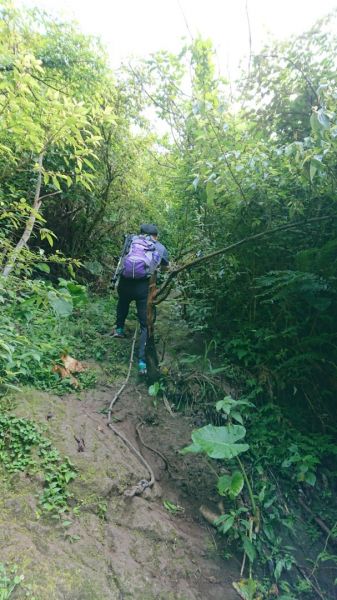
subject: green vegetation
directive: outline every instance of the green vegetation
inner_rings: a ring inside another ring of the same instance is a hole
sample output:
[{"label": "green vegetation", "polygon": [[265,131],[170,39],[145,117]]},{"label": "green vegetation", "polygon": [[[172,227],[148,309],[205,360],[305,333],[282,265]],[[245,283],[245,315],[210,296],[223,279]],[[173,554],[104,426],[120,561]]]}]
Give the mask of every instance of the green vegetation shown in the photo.
[{"label": "green vegetation", "polygon": [[17,570],[14,566],[11,570],[6,569],[4,565],[0,562],[0,600],[8,600],[11,596],[13,591],[19,586],[23,579],[23,575],[17,575],[16,572]]},{"label": "green vegetation", "polygon": [[78,308],[86,303],[85,287],[60,278],[58,286],[39,280],[20,279],[12,277],[9,284],[3,280],[0,284],[1,301],[3,306],[0,328],[1,333],[0,376],[0,386],[9,389],[18,383],[33,384],[37,387],[66,391],[69,381],[64,385],[60,380],[59,376],[52,372],[52,366],[60,361],[61,354],[65,353],[72,338],[66,332],[70,326],[65,326],[65,320],[72,312],[74,308]]},{"label": "green vegetation", "polygon": [[[322,497],[314,502],[328,521],[333,518],[334,508],[331,493],[334,483],[334,475],[327,466],[334,463],[337,449],[332,436],[315,433],[308,435],[301,433],[287,423],[279,408],[269,404],[257,409],[249,402],[227,397],[217,403],[216,410],[222,412],[227,424],[223,426],[208,425],[192,432],[192,444],[184,449],[182,453],[204,453],[211,458],[225,461],[225,474],[217,476],[217,492],[227,499],[228,509],[214,522],[219,531],[225,535],[229,543],[239,544],[250,562],[249,575],[251,580],[254,563],[258,563],[260,568],[265,567],[265,572],[272,576],[284,593],[282,597],[296,600],[303,581],[300,577],[292,589],[282,576],[296,565],[296,533],[298,514],[296,506],[299,493],[303,502],[311,487],[319,489]],[[316,570],[319,562],[325,555],[319,552],[312,573]],[[334,524],[328,537],[336,537],[336,524]],[[302,535],[314,536],[315,541],[319,533],[312,531]],[[267,591],[268,587],[258,584],[258,589]],[[330,553],[326,560],[334,561],[334,555]],[[307,592],[313,589],[307,580]],[[291,543],[284,544],[284,539],[290,539]]]},{"label": "green vegetation", "polygon": [[184,512],[184,508],[180,506],[175,504],[172,502],[168,500],[164,500],[163,505],[166,510],[171,514],[175,516],[176,515],[180,513]]},{"label": "green vegetation", "polygon": [[59,453],[52,445],[38,430],[37,426],[30,420],[17,418],[11,415],[0,414],[0,460],[6,472],[10,474],[22,471],[33,473],[41,472],[44,479],[44,485],[43,492],[39,499],[39,503],[44,511],[60,515],[68,508],[68,500],[71,496],[67,486],[76,476],[76,470],[67,458],[62,459]]},{"label": "green vegetation", "polygon": [[[233,552],[243,556],[240,594],[247,598],[312,599],[334,597],[336,560],[336,437],[335,414],[337,371],[336,187],[337,161],[336,38],[333,34],[334,14],[299,37],[268,46],[257,56],[252,56],[249,74],[243,71],[236,85],[216,76],[212,42],[197,38],[176,56],[163,51],[126,69],[118,77],[110,71],[106,54],[99,41],[82,34],[74,24],[51,18],[38,10],[18,10],[5,0],[0,8],[0,337],[0,390],[6,400],[11,389],[26,385],[59,393],[74,390],[70,377],[62,379],[53,369],[65,354],[100,364],[108,380],[126,372],[126,346],[116,346],[108,335],[114,320],[114,300],[109,298],[108,284],[119,253],[123,232],[135,230],[142,221],[156,222],[171,253],[173,265],[157,296],[157,304],[169,299],[172,330],[184,323],[194,347],[190,354],[178,353],[175,363],[163,364],[163,377],[149,388],[156,405],[160,396],[202,418],[203,426],[192,431],[192,444],[182,452],[206,454],[216,478],[215,487],[224,509],[215,524]],[[58,515],[68,508],[68,485],[77,474],[70,463],[57,452],[32,420],[20,419],[2,407],[0,414],[0,458],[6,476],[17,471],[42,472],[45,486],[39,501],[44,510]],[[153,131],[145,116],[149,105],[168,130],[164,136]],[[7,597],[19,582],[2,572],[0,582]],[[78,375],[78,387],[92,385],[96,376],[90,370]],[[165,500],[167,510],[174,515],[181,508]],[[104,500],[97,507],[102,520],[106,517]]]}]

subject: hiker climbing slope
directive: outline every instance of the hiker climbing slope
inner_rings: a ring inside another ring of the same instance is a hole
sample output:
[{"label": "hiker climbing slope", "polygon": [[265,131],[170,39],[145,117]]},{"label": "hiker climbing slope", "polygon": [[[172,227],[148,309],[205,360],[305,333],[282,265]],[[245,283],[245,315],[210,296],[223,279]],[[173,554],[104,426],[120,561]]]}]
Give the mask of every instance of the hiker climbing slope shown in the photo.
[{"label": "hiker climbing slope", "polygon": [[160,266],[166,267],[170,264],[167,249],[158,240],[158,228],[152,224],[142,224],[139,235],[127,235],[115,277],[117,281],[118,301],[114,337],[121,338],[125,337],[124,326],[128,314],[130,303],[136,301],[137,314],[140,325],[140,333],[138,369],[141,374],[146,374],[145,350],[147,338],[147,306],[150,278]]}]

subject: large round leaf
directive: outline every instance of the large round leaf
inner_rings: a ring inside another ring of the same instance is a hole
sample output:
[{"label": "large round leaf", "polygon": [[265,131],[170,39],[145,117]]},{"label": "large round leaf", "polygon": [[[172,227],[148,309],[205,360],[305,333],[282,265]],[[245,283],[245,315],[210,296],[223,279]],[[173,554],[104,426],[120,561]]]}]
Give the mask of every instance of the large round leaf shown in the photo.
[{"label": "large round leaf", "polygon": [[235,442],[245,437],[246,431],[244,427],[240,425],[231,425],[219,427],[211,425],[207,425],[192,432],[192,436],[193,444],[184,449],[182,453],[193,452],[206,452],[211,458],[224,459],[230,459],[248,450],[249,448],[248,444],[239,444]]}]

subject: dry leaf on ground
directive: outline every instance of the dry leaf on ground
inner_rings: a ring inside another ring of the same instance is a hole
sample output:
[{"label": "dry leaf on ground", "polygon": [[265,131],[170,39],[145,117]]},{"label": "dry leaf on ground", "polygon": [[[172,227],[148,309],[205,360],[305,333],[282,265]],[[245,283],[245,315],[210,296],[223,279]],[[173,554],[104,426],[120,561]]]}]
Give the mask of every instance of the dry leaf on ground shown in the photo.
[{"label": "dry leaf on ground", "polygon": [[85,368],[82,363],[69,355],[62,354],[61,359],[64,366],[58,365],[53,365],[52,371],[59,374],[61,378],[69,377],[71,383],[74,387],[78,387],[79,383],[77,379],[71,374],[74,373],[84,372]]}]

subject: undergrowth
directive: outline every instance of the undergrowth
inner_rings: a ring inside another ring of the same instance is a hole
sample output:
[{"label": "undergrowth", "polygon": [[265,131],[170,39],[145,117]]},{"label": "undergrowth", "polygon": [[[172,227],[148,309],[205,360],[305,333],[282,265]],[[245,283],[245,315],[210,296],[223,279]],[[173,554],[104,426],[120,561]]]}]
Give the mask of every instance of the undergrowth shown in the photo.
[{"label": "undergrowth", "polygon": [[[237,379],[236,398],[224,394],[224,388],[230,384],[220,378],[223,372],[231,378],[231,385],[235,390],[235,377],[238,373],[234,366],[231,372],[228,362],[223,368],[213,368],[207,352],[201,357],[185,355],[173,380],[180,380],[180,396],[175,398],[180,408],[198,416],[205,425],[192,431],[192,444],[184,449],[182,453],[204,453],[211,459],[218,474],[216,489],[223,502],[223,512],[214,523],[235,554],[242,552],[241,580],[237,588],[246,600],[279,598],[283,600],[316,599],[333,599],[336,580],[337,511],[334,500],[336,491],[336,475],[335,464],[337,453],[336,436],[330,432],[308,431],[308,424],[304,418],[300,428],[295,417],[293,422],[291,408],[287,412],[280,406],[268,400],[268,394],[254,378],[249,379],[244,391],[241,377]],[[162,393],[169,395],[172,381],[163,379],[160,385]]]},{"label": "undergrowth", "polygon": [[18,418],[10,414],[0,413],[0,461],[5,471],[10,475],[20,472],[25,472],[30,475],[40,473],[43,477],[43,491],[39,498],[39,504],[42,511],[55,515],[60,515],[68,509],[71,496],[67,486],[76,476],[76,469],[67,457],[62,457],[58,451],[42,433],[34,422],[28,419]]},{"label": "undergrowth", "polygon": [[45,281],[35,280],[20,280],[13,277],[9,279],[0,281],[0,301],[2,305],[2,311],[0,321],[1,347],[0,358],[0,385],[4,388],[15,386],[19,384],[31,385],[37,388],[65,391],[69,388],[69,381],[63,381],[52,371],[52,367],[59,362],[62,354],[66,352],[72,340],[71,332],[67,331],[65,324],[74,310],[86,302],[86,295],[85,288],[74,283],[61,280],[58,286],[53,286]]},{"label": "undergrowth", "polygon": [[18,575],[16,566],[7,567],[2,563],[0,563],[0,600],[9,600],[9,599],[16,588],[20,585],[24,578],[24,575]]},{"label": "undergrowth", "polygon": [[76,377],[79,388],[91,387],[96,381],[95,371],[90,368],[90,364],[97,362],[102,364],[107,377],[112,378],[124,372],[125,345],[117,345],[109,333],[112,329],[115,316],[115,298],[93,298],[88,296],[86,288],[72,280],[68,281],[60,279],[58,285],[54,286],[47,282],[39,280],[21,280],[13,277],[0,282],[0,301],[2,305],[0,320],[0,388],[5,389],[26,385],[60,394],[75,391],[70,377],[62,378],[52,370],[58,364],[62,365],[61,356],[69,354],[78,359],[89,361],[89,366],[83,373],[79,373]]},{"label": "undergrowth", "polygon": [[59,280],[58,285],[39,280],[22,280],[12,277],[0,282],[0,301],[2,305],[0,320],[0,463],[2,467],[2,476],[15,484],[15,473],[23,472],[31,476],[38,475],[43,478],[43,489],[38,499],[39,512],[57,517],[69,509],[70,492],[69,485],[76,476],[76,470],[67,457],[63,457],[45,436],[39,425],[29,419],[19,418],[12,414],[13,407],[8,391],[26,386],[62,394],[93,386],[97,379],[97,369],[88,368],[76,375],[77,385],[75,389],[69,376],[63,378],[52,370],[58,364],[62,365],[61,356],[69,354],[77,359],[89,361],[89,365],[100,362],[106,378],[113,378],[125,370],[126,345],[119,345],[108,335],[112,328],[115,314],[115,299],[89,298],[86,288],[73,281]]},{"label": "undergrowth", "polygon": [[72,342],[69,346],[69,351],[75,355],[80,359],[90,359],[99,363],[102,367],[106,376],[110,379],[122,375],[126,372],[126,364],[129,353],[129,347],[124,343],[117,343],[111,334],[115,323],[116,309],[116,297],[109,297],[89,296],[88,302],[83,308],[72,315],[67,324],[68,331],[71,335]]}]

